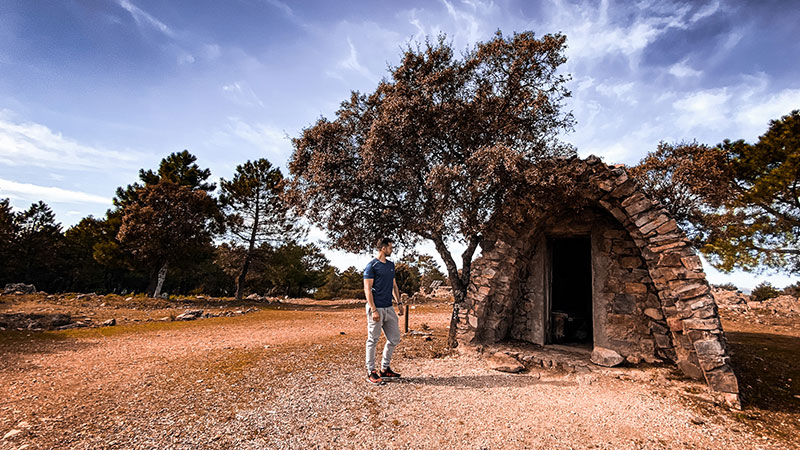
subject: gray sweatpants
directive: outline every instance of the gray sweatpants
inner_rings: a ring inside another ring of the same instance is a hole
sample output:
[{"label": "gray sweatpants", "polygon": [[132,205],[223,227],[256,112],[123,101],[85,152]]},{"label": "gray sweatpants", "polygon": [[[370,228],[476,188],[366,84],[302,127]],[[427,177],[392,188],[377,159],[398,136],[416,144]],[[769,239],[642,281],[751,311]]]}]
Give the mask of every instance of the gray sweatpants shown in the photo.
[{"label": "gray sweatpants", "polygon": [[398,317],[393,307],[377,307],[380,317],[378,321],[372,321],[372,312],[368,302],[366,305],[367,323],[366,358],[366,366],[368,373],[375,369],[375,353],[377,344],[381,334],[381,328],[386,336],[386,342],[383,351],[381,369],[384,370],[389,367],[391,359],[395,346],[400,342],[401,338],[398,322]]}]

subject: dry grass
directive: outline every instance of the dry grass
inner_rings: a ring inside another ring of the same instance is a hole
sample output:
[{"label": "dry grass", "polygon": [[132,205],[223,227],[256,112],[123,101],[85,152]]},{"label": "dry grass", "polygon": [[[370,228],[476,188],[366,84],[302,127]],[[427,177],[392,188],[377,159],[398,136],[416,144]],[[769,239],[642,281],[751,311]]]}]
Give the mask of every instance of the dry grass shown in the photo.
[{"label": "dry grass", "polygon": [[[262,311],[239,316],[202,319],[188,322],[128,322],[112,327],[43,332],[0,331],[0,436],[24,420],[32,426],[14,439],[0,442],[0,449],[16,449],[26,443],[38,448],[380,448],[797,448],[798,411],[793,395],[797,390],[798,333],[788,324],[754,329],[747,323],[725,321],[743,391],[744,411],[726,411],[708,400],[703,384],[683,380],[670,368],[626,369],[582,375],[548,372],[511,375],[488,371],[481,361],[454,353],[445,347],[450,308],[443,304],[422,305],[411,311],[411,329],[428,329],[432,336],[406,335],[396,351],[393,367],[403,374],[403,380],[376,387],[363,381],[364,311],[359,302],[305,302],[262,306]],[[191,308],[210,309],[210,303],[165,302],[155,309],[126,300],[88,299],[79,304],[49,302],[36,296],[0,304],[0,308],[63,309],[144,320]],[[219,309],[246,309],[247,305],[231,306],[218,302]]]}]

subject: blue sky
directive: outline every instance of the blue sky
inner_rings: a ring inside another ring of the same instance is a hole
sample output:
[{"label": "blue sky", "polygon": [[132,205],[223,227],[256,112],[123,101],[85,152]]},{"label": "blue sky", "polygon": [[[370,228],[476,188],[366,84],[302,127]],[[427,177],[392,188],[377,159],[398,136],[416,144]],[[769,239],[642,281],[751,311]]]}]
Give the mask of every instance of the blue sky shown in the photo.
[{"label": "blue sky", "polygon": [[[65,229],[87,215],[103,216],[116,187],[136,181],[138,168],[155,168],[162,157],[187,148],[216,178],[230,178],[237,163],[263,157],[284,168],[292,149],[289,140],[321,116],[330,117],[351,90],[371,91],[407,43],[444,32],[458,49],[489,39],[496,30],[567,34],[569,60],[563,70],[572,75],[570,105],[577,121],[576,131],[563,137],[576,146],[581,156],[597,154],[609,163],[634,164],[661,141],[693,139],[713,145],[725,138],[756,140],[772,120],[800,107],[800,41],[797,37],[800,9],[793,1],[660,1],[614,2],[475,0],[337,2],[325,1],[235,0],[156,1],[152,0],[3,0],[0,4],[0,198],[9,197],[17,209],[41,199],[51,205]],[[767,277],[779,287],[793,281],[784,276],[735,274],[727,277],[708,270],[712,283],[730,280],[746,288]],[[368,256],[327,252],[336,266],[362,266]],[[325,237],[321,231],[313,230],[311,240]]]}]

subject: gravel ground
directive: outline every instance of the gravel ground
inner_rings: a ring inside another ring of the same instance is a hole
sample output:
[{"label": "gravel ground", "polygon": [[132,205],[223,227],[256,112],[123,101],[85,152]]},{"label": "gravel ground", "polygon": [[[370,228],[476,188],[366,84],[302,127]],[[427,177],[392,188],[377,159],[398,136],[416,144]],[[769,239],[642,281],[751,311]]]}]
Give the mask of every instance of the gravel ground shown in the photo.
[{"label": "gravel ground", "polygon": [[365,383],[363,370],[364,308],[347,306],[338,309],[287,310],[267,309],[241,316],[203,319],[191,322],[157,322],[43,333],[5,332],[0,343],[0,433],[0,449],[160,449],[387,448],[708,449],[792,448],[791,444],[759,434],[704,398],[702,384],[674,379],[672,368],[612,370],[587,374],[569,374],[545,370],[513,375],[490,371],[482,360],[446,351],[443,344],[449,313],[446,305],[422,307],[412,312],[412,328],[430,326],[434,338],[427,342],[423,336],[406,336],[396,352],[393,366],[404,378],[380,387]]}]

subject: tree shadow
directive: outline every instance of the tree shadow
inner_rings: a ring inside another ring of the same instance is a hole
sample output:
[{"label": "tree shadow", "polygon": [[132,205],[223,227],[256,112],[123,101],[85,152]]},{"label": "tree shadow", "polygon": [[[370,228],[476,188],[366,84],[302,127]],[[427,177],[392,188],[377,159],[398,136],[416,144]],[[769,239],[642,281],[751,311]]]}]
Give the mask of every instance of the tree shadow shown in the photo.
[{"label": "tree shadow", "polygon": [[44,355],[78,350],[98,345],[98,343],[73,338],[55,331],[33,331],[5,330],[0,332],[0,359],[3,370],[22,371],[35,369],[38,367],[33,364],[25,362],[25,358],[34,355]]},{"label": "tree shadow", "polygon": [[730,348],[732,365],[739,382],[741,400],[744,409],[755,408],[777,412],[800,413],[800,372],[800,337],[780,334],[743,332],[726,332],[725,335]]},{"label": "tree shadow", "polygon": [[459,388],[487,388],[510,387],[524,387],[536,385],[569,386],[577,386],[578,383],[573,381],[551,380],[544,381],[534,376],[524,374],[518,375],[501,375],[482,375],[460,376],[434,377],[412,377],[402,378],[394,382],[435,386],[447,386]]}]

